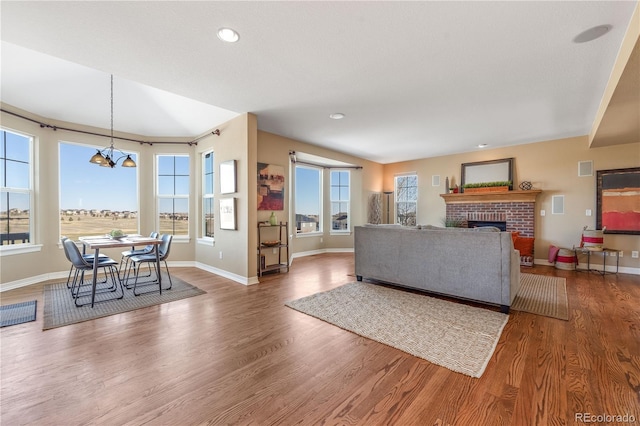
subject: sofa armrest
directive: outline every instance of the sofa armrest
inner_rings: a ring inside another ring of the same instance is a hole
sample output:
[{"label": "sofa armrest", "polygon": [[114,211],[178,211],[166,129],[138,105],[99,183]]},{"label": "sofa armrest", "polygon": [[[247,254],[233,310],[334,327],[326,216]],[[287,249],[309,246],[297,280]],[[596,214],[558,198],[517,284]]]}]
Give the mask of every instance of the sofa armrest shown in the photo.
[{"label": "sofa armrest", "polygon": [[510,300],[511,304],[512,304],[518,291],[520,287],[520,254],[519,250],[512,250],[511,259],[510,285]]}]

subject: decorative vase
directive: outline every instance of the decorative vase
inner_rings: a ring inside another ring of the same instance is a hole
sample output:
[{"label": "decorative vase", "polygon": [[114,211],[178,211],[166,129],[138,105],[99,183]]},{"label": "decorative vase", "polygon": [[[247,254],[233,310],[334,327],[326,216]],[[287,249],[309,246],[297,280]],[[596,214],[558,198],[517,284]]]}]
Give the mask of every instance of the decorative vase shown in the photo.
[{"label": "decorative vase", "polygon": [[277,218],[274,212],[272,212],[270,217],[269,221],[271,225],[277,225]]}]

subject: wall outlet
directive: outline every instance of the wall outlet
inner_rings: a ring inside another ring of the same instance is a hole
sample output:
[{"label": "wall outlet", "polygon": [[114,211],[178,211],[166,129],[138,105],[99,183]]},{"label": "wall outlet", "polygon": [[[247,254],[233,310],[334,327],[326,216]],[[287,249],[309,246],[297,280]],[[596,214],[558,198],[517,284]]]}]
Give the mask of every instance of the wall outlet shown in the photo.
[{"label": "wall outlet", "polygon": [[323,239],[321,236],[320,241],[320,243],[323,243]]},{"label": "wall outlet", "polygon": [[275,254],[277,254],[277,249],[273,248],[275,249],[272,249],[272,253]]},{"label": "wall outlet", "polygon": [[223,259],[223,253],[221,250],[219,253],[219,259]]},{"label": "wall outlet", "polygon": [[639,252],[637,251],[632,251],[631,253],[631,257],[634,258],[638,258],[639,256]]},{"label": "wall outlet", "polygon": [[590,209],[586,209],[586,216],[592,216],[592,210]]},{"label": "wall outlet", "polygon": [[621,251],[618,253],[618,257],[621,258],[623,257],[623,253],[625,252]]},{"label": "wall outlet", "polygon": [[546,211],[544,210],[540,210],[540,216],[544,216],[546,215]]}]

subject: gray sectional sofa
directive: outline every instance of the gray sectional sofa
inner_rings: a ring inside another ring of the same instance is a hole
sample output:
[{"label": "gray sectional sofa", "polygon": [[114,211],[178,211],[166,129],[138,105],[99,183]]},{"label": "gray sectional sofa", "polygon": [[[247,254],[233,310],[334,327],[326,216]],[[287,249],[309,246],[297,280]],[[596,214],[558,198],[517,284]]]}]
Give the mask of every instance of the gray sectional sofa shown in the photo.
[{"label": "gray sectional sofa", "polygon": [[513,248],[511,233],[501,232],[494,228],[489,229],[477,228],[473,229],[439,228],[430,226],[404,227],[397,225],[366,225],[355,227],[355,273],[359,281],[365,278],[454,297],[500,306],[502,311],[507,314],[520,285],[520,261],[519,252]]}]

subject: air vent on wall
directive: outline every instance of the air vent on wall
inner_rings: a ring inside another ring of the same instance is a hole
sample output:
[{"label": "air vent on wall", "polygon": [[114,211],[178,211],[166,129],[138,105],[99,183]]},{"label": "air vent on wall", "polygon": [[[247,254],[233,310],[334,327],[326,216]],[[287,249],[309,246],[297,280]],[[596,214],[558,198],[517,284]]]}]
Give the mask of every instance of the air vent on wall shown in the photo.
[{"label": "air vent on wall", "polygon": [[556,196],[552,196],[552,214],[564,214],[564,195],[554,195]]},{"label": "air vent on wall", "polygon": [[578,176],[580,177],[593,176],[593,161],[579,161],[578,164]]}]

